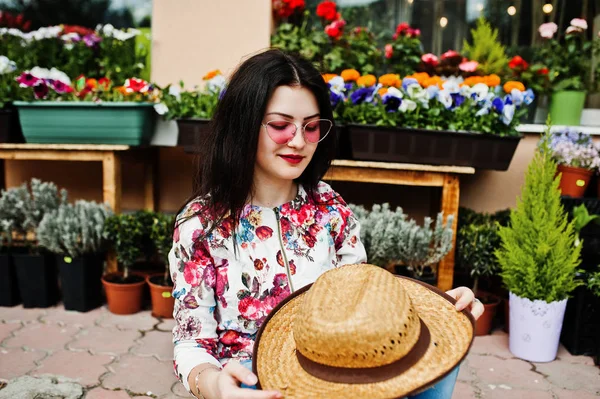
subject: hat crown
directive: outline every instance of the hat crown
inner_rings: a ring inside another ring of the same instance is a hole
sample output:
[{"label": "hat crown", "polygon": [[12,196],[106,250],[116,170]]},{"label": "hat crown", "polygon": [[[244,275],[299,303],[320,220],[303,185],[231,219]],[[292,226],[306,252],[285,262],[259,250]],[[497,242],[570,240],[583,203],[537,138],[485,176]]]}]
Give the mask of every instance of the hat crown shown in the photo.
[{"label": "hat crown", "polygon": [[393,363],[406,355],[413,347],[419,338],[420,330],[420,321],[409,296],[399,279],[382,268],[371,265],[360,264],[346,266],[328,271],[317,280],[303,298],[293,324],[293,332],[297,350],[305,357],[317,363],[330,366],[352,368],[377,367]]}]

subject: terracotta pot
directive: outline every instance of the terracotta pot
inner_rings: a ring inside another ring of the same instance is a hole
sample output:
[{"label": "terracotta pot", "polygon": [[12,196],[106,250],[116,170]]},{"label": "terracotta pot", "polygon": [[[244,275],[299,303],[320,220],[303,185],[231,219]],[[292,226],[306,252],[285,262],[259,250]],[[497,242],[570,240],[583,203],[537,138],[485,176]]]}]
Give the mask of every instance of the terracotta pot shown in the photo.
[{"label": "terracotta pot", "polygon": [[146,284],[145,280],[141,276],[130,275],[131,282],[126,283],[112,282],[121,278],[121,274],[109,274],[102,277],[102,281],[105,291],[109,310],[111,313],[123,315],[134,314],[141,310],[143,289]]},{"label": "terracotta pot", "polygon": [[557,171],[562,174],[560,184],[561,193],[566,196],[570,196],[574,198],[579,198],[583,197],[593,174],[592,170],[581,168],[562,165],[558,165]]},{"label": "terracotta pot", "polygon": [[152,303],[152,317],[173,318],[174,299],[172,295],[173,286],[165,286],[152,282],[157,280],[162,282],[163,274],[158,275],[148,276],[146,280],[150,288],[151,299]]},{"label": "terracotta pot", "polygon": [[481,336],[488,335],[490,332],[492,327],[492,323],[495,317],[497,307],[501,302],[500,298],[496,297],[495,295],[480,291],[478,291],[477,297],[487,299],[482,301],[484,306],[485,311],[481,316],[476,322],[475,331],[476,336]]}]

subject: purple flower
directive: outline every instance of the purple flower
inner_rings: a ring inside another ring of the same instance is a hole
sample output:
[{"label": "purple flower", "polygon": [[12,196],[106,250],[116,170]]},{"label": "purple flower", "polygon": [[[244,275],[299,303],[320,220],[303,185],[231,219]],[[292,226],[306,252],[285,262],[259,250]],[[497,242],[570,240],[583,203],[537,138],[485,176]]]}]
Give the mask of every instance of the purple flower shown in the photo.
[{"label": "purple flower", "polygon": [[226,88],[224,88],[219,94],[218,99],[221,100],[225,94],[226,90]]},{"label": "purple flower", "polygon": [[98,36],[94,34],[88,34],[84,36],[83,40],[87,47],[93,47],[100,42],[101,42],[102,39]]},{"label": "purple flower", "polygon": [[370,97],[371,97],[374,91],[374,88],[365,87],[357,89],[355,92],[354,91],[351,95],[351,99],[352,103],[356,105],[364,102]]},{"label": "purple flower", "polygon": [[330,91],[330,100],[332,107],[336,107],[340,101],[341,101],[345,98],[344,97],[341,93],[337,93],[334,91]]},{"label": "purple flower", "polygon": [[419,84],[417,80],[413,78],[404,78],[402,81],[402,89],[406,91],[408,86],[412,84]]},{"label": "purple flower", "polygon": [[495,97],[492,101],[492,105],[495,110],[499,113],[501,114],[503,112],[504,106],[505,105],[503,100],[499,97]]},{"label": "purple flower", "polygon": [[36,99],[43,99],[47,96],[49,89],[46,83],[45,82],[40,80],[39,83],[34,86],[34,95]]},{"label": "purple flower", "polygon": [[387,96],[383,101],[383,102],[386,106],[385,108],[388,113],[399,111],[398,110],[402,102],[402,99],[397,97],[391,96]]},{"label": "purple flower", "polygon": [[457,107],[461,106],[464,102],[465,101],[465,97],[462,95],[458,93],[451,93],[452,98],[454,103],[454,106]]},{"label": "purple flower", "polygon": [[56,80],[50,80],[52,89],[59,94],[69,93],[72,92],[72,88],[68,85],[60,81]]}]

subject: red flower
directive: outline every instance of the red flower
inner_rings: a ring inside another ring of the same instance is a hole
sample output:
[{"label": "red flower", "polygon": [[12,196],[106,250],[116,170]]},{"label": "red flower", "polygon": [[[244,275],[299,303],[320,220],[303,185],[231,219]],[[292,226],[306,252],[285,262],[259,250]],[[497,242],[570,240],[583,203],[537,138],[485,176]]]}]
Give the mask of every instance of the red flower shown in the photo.
[{"label": "red flower", "polygon": [[448,51],[443,54],[442,53],[441,59],[444,60],[451,58],[460,57],[462,59],[461,55],[457,52],[453,50],[448,50]]},{"label": "red flower", "polygon": [[98,82],[99,87],[103,89],[105,91],[109,90],[111,84],[111,80],[105,77],[99,79]]},{"label": "red flower", "polygon": [[335,40],[339,39],[342,35],[343,33],[343,29],[346,23],[344,20],[338,20],[333,22],[325,27],[325,33],[333,39]]},{"label": "red flower", "polygon": [[76,33],[80,35],[81,36],[90,35],[95,33],[94,30],[82,26],[74,25],[63,25],[63,29],[62,34]]},{"label": "red flower", "polygon": [[390,59],[393,55],[393,46],[390,44],[386,44],[385,49],[385,58]]},{"label": "red flower", "polygon": [[141,79],[135,78],[131,78],[126,80],[124,86],[128,94],[129,93],[146,93],[149,89],[149,83]]},{"label": "red flower", "polygon": [[410,29],[410,25],[408,23],[404,22],[398,24],[396,29],[396,33],[400,35],[401,34],[405,31],[409,29]]},{"label": "red flower", "polygon": [[254,262],[254,266],[256,270],[261,270],[264,268],[264,264],[266,261],[265,259],[261,260],[262,259],[255,259]]},{"label": "red flower", "polygon": [[198,286],[200,283],[201,278],[201,274],[199,269],[196,263],[192,262],[186,262],[184,269],[184,277],[185,281],[193,287]]},{"label": "red flower", "polygon": [[226,345],[231,345],[235,344],[239,337],[239,333],[235,331],[231,330],[228,330],[220,339],[221,342]]},{"label": "red flower", "polygon": [[508,64],[509,68],[514,69],[519,68],[523,70],[527,70],[529,65],[522,57],[517,55],[512,58]]},{"label": "red flower", "polygon": [[337,16],[337,4],[333,1],[322,1],[317,7],[316,12],[317,16],[321,17],[327,21],[334,21]]},{"label": "red flower", "polygon": [[279,250],[276,255],[277,262],[280,266],[285,267],[283,258],[281,249]]},{"label": "red flower", "polygon": [[290,260],[289,263],[290,273],[291,275],[295,275],[296,273],[296,266],[293,260]]},{"label": "red flower", "polygon": [[541,69],[537,72],[542,75],[547,75],[549,73],[549,69],[545,67]]},{"label": "red flower", "polygon": [[261,226],[256,229],[256,234],[258,238],[262,241],[264,241],[272,237],[273,231],[270,227],[266,226]]},{"label": "red flower", "polygon": [[303,234],[303,239],[309,248],[313,248],[316,242],[316,238],[309,233],[308,232]]},{"label": "red flower", "polygon": [[220,235],[224,238],[228,239],[231,235],[233,227],[233,223],[232,219],[229,217],[225,219],[224,219],[218,227],[217,225],[217,229]]},{"label": "red flower", "polygon": [[438,57],[431,53],[426,54],[422,55],[421,59],[424,64],[434,67],[438,65],[439,64]]},{"label": "red flower", "polygon": [[406,30],[406,36],[409,37],[419,37],[421,33],[422,32],[418,29],[414,29],[410,28]]},{"label": "red flower", "polygon": [[315,223],[314,223],[309,227],[308,231],[312,236],[316,237],[318,233],[322,230],[322,226],[319,225]]}]

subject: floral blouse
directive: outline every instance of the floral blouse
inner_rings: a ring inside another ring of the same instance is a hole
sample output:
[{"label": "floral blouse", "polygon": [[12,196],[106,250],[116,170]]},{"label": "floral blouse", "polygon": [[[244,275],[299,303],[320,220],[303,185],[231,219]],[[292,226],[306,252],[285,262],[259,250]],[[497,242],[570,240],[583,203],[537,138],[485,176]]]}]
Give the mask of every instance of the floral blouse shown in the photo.
[{"label": "floral blouse", "polygon": [[[329,185],[320,182],[313,203],[301,185],[295,199],[276,208],[267,208],[250,205],[244,207],[236,231],[232,232],[232,218],[226,218],[205,240],[199,240],[209,224],[202,199],[191,201],[179,216],[182,221],[175,230],[173,247],[169,255],[170,269],[174,283],[173,294],[175,299],[174,316],[176,323],[173,332],[175,373],[189,391],[188,376],[192,369],[201,363],[211,363],[217,366],[225,365],[230,359],[246,360],[251,358],[257,332],[269,312],[292,292],[314,282],[323,272],[342,265],[366,262],[366,253],[359,237],[359,224],[349,207]],[[234,253],[234,233],[238,248]]]}]

